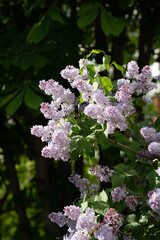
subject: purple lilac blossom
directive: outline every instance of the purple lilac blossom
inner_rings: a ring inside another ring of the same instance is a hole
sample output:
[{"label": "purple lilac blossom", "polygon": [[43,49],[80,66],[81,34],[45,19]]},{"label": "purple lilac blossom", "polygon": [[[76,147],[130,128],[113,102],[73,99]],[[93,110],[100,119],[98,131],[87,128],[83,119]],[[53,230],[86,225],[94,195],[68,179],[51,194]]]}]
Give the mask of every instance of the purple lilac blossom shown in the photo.
[{"label": "purple lilac blossom", "polygon": [[79,188],[80,194],[80,198],[82,198],[87,194],[93,194],[91,195],[95,194],[98,189],[96,185],[92,184],[91,184],[89,180],[85,178],[81,178],[81,176],[77,174],[74,175],[73,173],[72,176],[71,174],[69,178],[68,178],[71,183],[75,184],[76,187]]},{"label": "purple lilac blossom", "polygon": [[151,142],[148,147],[148,152],[149,150],[150,154],[157,156],[160,156],[160,142]]},{"label": "purple lilac blossom", "polygon": [[140,202],[139,197],[138,195],[130,195],[132,196],[127,196],[125,200],[126,204],[130,209],[131,210],[135,211],[137,206]]},{"label": "purple lilac blossom", "polygon": [[128,193],[128,192],[125,185],[124,184],[120,186],[111,191],[111,195],[112,195],[113,202],[120,202],[123,198],[127,198],[126,197]]},{"label": "purple lilac blossom", "polygon": [[71,131],[71,126],[70,122],[62,122],[64,121],[57,123],[57,122],[53,120],[49,120],[48,125],[46,126],[36,125],[31,128],[31,134],[32,134],[38,137],[41,137],[41,140],[46,142],[49,144],[43,148],[42,151],[42,156],[46,157],[53,158],[56,160],[62,159],[64,161],[68,161],[68,160],[70,157],[69,153],[70,147],[70,139],[68,136],[70,129]]},{"label": "purple lilac blossom", "polygon": [[111,178],[115,172],[114,170],[110,170],[108,166],[106,166],[96,165],[95,167],[91,167],[89,170],[90,173],[95,175],[99,177],[101,182],[109,182]]},{"label": "purple lilac blossom", "polygon": [[64,215],[68,217],[72,220],[77,220],[79,216],[82,212],[82,209],[79,207],[73,206],[75,205],[71,205],[69,206],[65,206],[63,212],[64,210]]},{"label": "purple lilac blossom", "polygon": [[57,212],[53,212],[49,214],[49,218],[51,222],[55,223],[61,227],[62,227],[67,224],[67,217],[61,212],[59,212],[55,213]]},{"label": "purple lilac blossom", "polygon": [[96,216],[94,210],[88,207],[85,212],[85,213],[80,214],[80,215],[77,220],[76,229],[76,230],[80,230],[82,231],[83,229],[83,232],[89,234],[87,233],[92,233],[93,231],[98,225],[96,221]]},{"label": "purple lilac blossom", "polygon": [[94,233],[95,238],[97,238],[99,240],[118,240],[118,236],[113,233],[113,231],[112,227],[110,227],[108,223],[104,224],[101,224],[99,228]]},{"label": "purple lilac blossom", "polygon": [[139,72],[139,68],[137,63],[135,62],[137,61],[130,61],[127,66],[127,70],[126,75],[127,78],[132,79],[136,77],[136,76]]},{"label": "purple lilac blossom", "polygon": [[148,127],[144,127],[140,129],[140,132],[141,134],[144,138],[147,143],[148,143],[152,142],[156,140],[156,130],[153,128]]},{"label": "purple lilac blossom", "polygon": [[110,208],[105,215],[104,218],[103,222],[108,223],[110,227],[111,226],[113,228],[113,232],[116,234],[118,233],[119,229],[122,224],[123,219],[123,215],[118,213],[114,208]]},{"label": "purple lilac blossom", "polygon": [[159,176],[160,176],[160,167],[158,167],[158,169],[156,171]]},{"label": "purple lilac blossom", "polygon": [[63,240],[90,240],[91,239],[90,236],[82,231],[77,231],[74,233],[69,234],[71,235],[65,235],[63,238]]},{"label": "purple lilac blossom", "polygon": [[156,212],[160,215],[160,188],[155,188],[155,189],[149,192],[148,191],[148,196],[149,198],[147,202],[149,206],[152,210]]}]

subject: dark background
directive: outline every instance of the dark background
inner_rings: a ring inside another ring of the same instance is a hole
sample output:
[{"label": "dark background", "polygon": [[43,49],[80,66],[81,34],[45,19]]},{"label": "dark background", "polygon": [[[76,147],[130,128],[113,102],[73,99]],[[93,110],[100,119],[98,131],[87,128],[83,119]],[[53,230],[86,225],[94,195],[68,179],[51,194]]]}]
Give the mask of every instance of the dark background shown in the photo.
[{"label": "dark background", "polygon": [[[129,61],[136,60],[140,67],[155,62],[160,62],[160,0],[149,1],[143,0],[110,0],[102,1],[64,0],[60,1],[44,0],[0,0],[0,185],[0,240],[45,240],[56,239],[56,236],[62,236],[64,231],[48,220],[48,214],[53,211],[62,211],[64,206],[71,204],[78,195],[77,191],[67,180],[71,172],[71,163],[41,158],[41,152],[42,144],[40,140],[30,134],[30,127],[36,124],[46,125],[46,121],[38,109],[41,102],[49,100],[38,88],[39,81],[43,79],[53,79],[60,82],[64,87],[69,87],[66,80],[60,78],[60,71],[67,65],[78,67],[78,60],[86,55],[93,49],[102,49],[108,54],[119,64],[125,64]],[[82,157],[76,161],[72,167],[77,173],[83,175],[84,170]],[[122,77],[120,72],[114,71],[114,78]],[[110,156],[114,156],[119,153],[110,149]],[[101,61],[99,56],[96,61]]]}]

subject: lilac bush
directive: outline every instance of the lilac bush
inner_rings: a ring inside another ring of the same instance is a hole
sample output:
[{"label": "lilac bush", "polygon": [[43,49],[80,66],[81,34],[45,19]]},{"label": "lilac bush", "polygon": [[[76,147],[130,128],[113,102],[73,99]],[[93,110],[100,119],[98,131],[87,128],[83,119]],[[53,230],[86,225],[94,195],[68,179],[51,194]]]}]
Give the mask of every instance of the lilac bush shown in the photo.
[{"label": "lilac bush", "polygon": [[[145,116],[146,106],[153,101],[147,94],[150,90],[156,89],[156,77],[154,80],[149,66],[145,66],[140,70],[138,64],[134,61],[129,62],[126,70],[114,62],[110,62],[110,56],[99,50],[93,50],[86,58],[79,61],[79,68],[70,65],[61,71],[61,77],[69,82],[72,90],[66,89],[54,80],[41,80],[39,86],[47,95],[51,95],[51,103],[42,103],[40,109],[44,116],[48,121],[47,126],[36,125],[31,128],[31,133],[41,139],[46,145],[42,150],[42,156],[48,158],[65,161],[76,161],[80,156],[84,159],[88,160],[90,166],[88,177],[95,175],[97,179],[95,183],[91,182],[88,178],[84,178],[76,173],[69,176],[69,181],[75,185],[80,191],[80,198],[74,202],[74,205],[64,206],[63,212],[53,212],[49,214],[49,219],[61,227],[66,225],[68,229],[67,233],[63,236],[63,240],[83,240],[96,239],[100,240],[137,239],[160,239],[159,221],[160,217],[160,163],[159,159],[160,155],[160,118],[154,123]],[[119,163],[108,163],[104,166],[97,164],[99,152],[105,150],[112,146],[118,148],[121,152]],[[122,72],[123,78],[116,80],[113,85],[111,80],[106,73],[112,65]],[[102,64],[97,64],[87,59],[93,54],[99,54],[104,53]],[[100,182],[111,182],[110,187],[106,189],[100,190]],[[79,95],[77,99],[74,94],[74,89],[78,90]],[[138,108],[143,114],[143,120],[139,116]]]}]

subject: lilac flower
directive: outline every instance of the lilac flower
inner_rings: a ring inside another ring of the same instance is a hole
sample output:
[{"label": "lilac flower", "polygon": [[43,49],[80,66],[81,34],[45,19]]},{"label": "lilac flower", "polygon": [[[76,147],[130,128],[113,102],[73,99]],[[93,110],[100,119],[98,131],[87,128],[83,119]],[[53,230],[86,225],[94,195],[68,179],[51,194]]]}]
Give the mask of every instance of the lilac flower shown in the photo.
[{"label": "lilac flower", "polygon": [[160,176],[160,167],[158,167],[158,169],[156,171],[159,176]]},{"label": "lilac flower", "polygon": [[85,212],[85,213],[80,214],[79,218],[77,220],[76,229],[78,230],[82,230],[86,233],[92,233],[95,227],[97,226],[95,213],[94,210],[88,207]]},{"label": "lilac flower", "polygon": [[76,77],[79,73],[79,69],[78,69],[73,66],[68,65],[65,69],[60,72],[62,73],[60,73],[63,78],[68,80],[68,82],[72,83],[75,79]]},{"label": "lilac flower", "polygon": [[113,229],[113,231],[116,235],[118,233],[119,229],[122,224],[123,219],[123,215],[118,213],[114,208],[110,208],[107,212],[105,216],[104,215],[104,220],[103,220],[104,222],[109,224],[109,227],[110,225]]},{"label": "lilac flower", "polygon": [[43,148],[42,151],[42,156],[50,158],[54,158],[56,160],[62,159],[63,161],[67,161],[70,157],[69,153],[70,149],[70,143],[71,141],[69,137],[68,138],[68,134],[71,128],[71,126],[70,122],[63,122],[63,125],[60,124],[55,122],[54,120],[50,120],[48,123],[48,125],[43,127],[44,126],[39,125],[39,126],[36,125],[31,128],[31,133],[36,136],[41,137],[42,142],[43,141],[45,141],[49,144]]},{"label": "lilac flower", "polygon": [[135,78],[139,71],[139,69],[138,64],[134,61],[130,61],[127,66],[127,70],[126,75],[127,78],[131,79]]},{"label": "lilac flower", "polygon": [[149,192],[148,191],[148,196],[149,198],[147,202],[151,209],[156,212],[160,215],[160,188],[155,188],[155,189]]},{"label": "lilac flower", "polygon": [[91,239],[89,235],[85,233],[81,230],[82,231],[78,230],[80,231],[76,231],[75,233],[71,233],[70,235],[65,235],[63,238],[63,240],[90,240]]},{"label": "lilac flower", "polygon": [[118,240],[118,236],[113,233],[113,231],[112,227],[109,226],[107,222],[106,224],[101,224],[99,228],[94,233],[95,238],[97,238],[99,240]]},{"label": "lilac flower", "polygon": [[148,147],[148,151],[153,155],[158,156],[160,156],[160,142],[151,142]]},{"label": "lilac flower", "polygon": [[153,128],[148,127],[144,127],[140,129],[140,132],[141,134],[144,138],[147,143],[148,143],[152,142],[156,140],[156,130]]},{"label": "lilac flower", "polygon": [[137,206],[140,202],[139,200],[139,196],[137,195],[130,195],[132,196],[127,196],[125,200],[126,204],[131,210],[135,211]]},{"label": "lilac flower", "polygon": [[69,205],[71,206],[65,206],[64,209],[64,215],[67,216],[72,220],[77,220],[79,216],[82,212],[82,209],[73,205]]},{"label": "lilac flower", "polygon": [[125,84],[129,85],[130,84],[130,80],[126,79],[120,79],[117,81],[117,85],[118,89],[123,85]]},{"label": "lilac flower", "polygon": [[92,184],[91,184],[89,180],[85,178],[81,178],[81,176],[77,174],[73,175],[74,174],[70,175],[70,177],[68,178],[71,183],[75,184],[76,187],[79,188],[80,193],[81,193],[80,197],[82,198],[87,194],[92,194],[92,195],[96,193],[97,189],[98,190],[96,185]]},{"label": "lilac flower", "polygon": [[110,170],[108,166],[106,166],[96,165],[95,167],[91,167],[89,170],[90,173],[95,175],[99,177],[101,182],[109,182],[111,178],[115,172],[114,170]]},{"label": "lilac flower", "polygon": [[128,193],[128,192],[125,185],[124,184],[120,186],[111,191],[111,195],[112,195],[113,202],[120,202],[123,198],[127,198],[126,197]]},{"label": "lilac flower", "polygon": [[62,227],[67,224],[67,217],[61,212],[59,212],[55,213],[57,212],[53,212],[49,214],[49,218],[51,222],[55,223],[61,227]]}]

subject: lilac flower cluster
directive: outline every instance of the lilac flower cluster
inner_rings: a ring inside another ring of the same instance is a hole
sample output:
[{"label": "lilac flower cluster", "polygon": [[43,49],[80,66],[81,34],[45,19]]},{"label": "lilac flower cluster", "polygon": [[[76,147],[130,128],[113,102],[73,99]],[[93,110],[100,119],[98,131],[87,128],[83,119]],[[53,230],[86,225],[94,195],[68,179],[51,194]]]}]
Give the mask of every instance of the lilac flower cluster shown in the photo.
[{"label": "lilac flower cluster", "polygon": [[111,178],[115,172],[114,170],[110,170],[108,166],[105,166],[97,165],[95,166],[90,168],[89,171],[90,173],[95,175],[99,177],[101,182],[109,182]]},{"label": "lilac flower cluster", "polygon": [[116,235],[118,233],[119,229],[122,224],[123,219],[123,215],[118,213],[114,208],[110,208],[107,212],[105,216],[104,215],[104,220],[103,220],[104,222],[109,224],[109,227],[110,225],[113,229],[113,231]]},{"label": "lilac flower cluster", "polygon": [[67,161],[70,157],[69,153],[70,145],[70,141],[71,141],[68,135],[70,130],[71,130],[71,126],[70,122],[65,122],[62,120],[58,122],[54,120],[49,120],[48,124],[47,126],[37,125],[33,126],[31,129],[31,134],[32,134],[38,137],[41,137],[41,140],[46,142],[49,144],[43,148],[42,151],[42,156],[44,157],[53,158],[56,160],[62,159],[63,161]]},{"label": "lilac flower cluster", "polygon": [[93,195],[97,192],[98,188],[96,185],[90,183],[90,181],[86,178],[81,178],[81,176],[77,174],[74,175],[73,173],[72,176],[71,174],[69,178],[68,178],[71,183],[75,184],[76,187],[79,188],[80,194],[80,198],[83,198],[86,194],[90,194]]},{"label": "lilac flower cluster", "polygon": [[131,196],[127,196],[125,200],[126,205],[132,210],[135,211],[138,204],[140,204],[140,199],[138,195],[129,195]]},{"label": "lilac flower cluster", "polygon": [[155,189],[149,192],[148,191],[148,196],[149,198],[147,202],[151,209],[156,212],[160,215],[160,188],[155,188]]},{"label": "lilac flower cluster", "polygon": [[141,73],[139,73],[139,68],[136,62],[134,61],[132,61],[128,63],[127,68],[126,76],[127,78],[132,80],[130,83],[130,91],[138,95],[142,94],[143,96],[143,100],[146,101],[147,101],[146,95],[148,92],[149,91],[155,88],[156,88],[156,84],[152,83],[152,75],[150,67],[147,64],[141,71]]},{"label": "lilac flower cluster", "polygon": [[140,132],[141,134],[144,138],[147,144],[148,143],[149,143],[148,148],[149,153],[154,156],[158,156],[159,158],[160,154],[160,132],[157,133],[155,129],[153,128],[148,127],[144,127],[140,129]]},{"label": "lilac flower cluster", "polygon": [[62,238],[65,240],[89,240],[91,239],[91,235],[94,234],[94,237],[99,240],[118,240],[118,236],[117,235],[119,231],[119,229],[122,224],[123,219],[123,215],[119,214],[115,209],[111,208],[109,209],[104,217],[103,221],[101,223],[97,223],[97,218],[93,209],[88,207],[85,211],[86,212],[82,212],[82,209],[73,205],[68,206],[64,207],[64,213],[60,212],[57,213],[53,212],[49,215],[50,220],[54,223],[58,224],[61,228],[65,225],[69,226],[68,232],[69,233]]},{"label": "lilac flower cluster", "polygon": [[112,195],[113,202],[120,202],[123,198],[127,198],[126,197],[128,193],[128,192],[125,185],[124,184],[120,186],[111,191],[111,195]]}]

